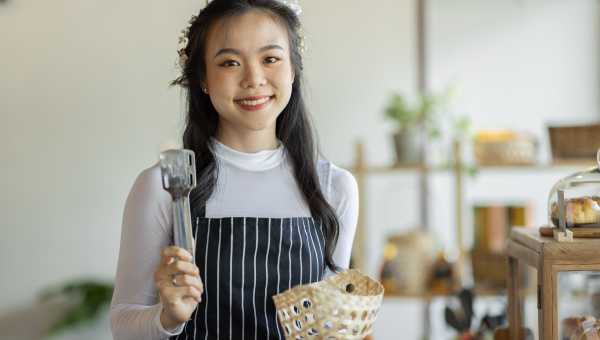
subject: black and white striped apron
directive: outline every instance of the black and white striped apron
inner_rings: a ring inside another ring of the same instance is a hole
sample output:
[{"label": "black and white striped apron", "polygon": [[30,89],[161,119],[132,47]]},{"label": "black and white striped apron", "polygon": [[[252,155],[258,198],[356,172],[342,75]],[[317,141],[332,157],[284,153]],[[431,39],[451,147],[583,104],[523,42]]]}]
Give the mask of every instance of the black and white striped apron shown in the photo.
[{"label": "black and white striped apron", "polygon": [[213,219],[204,217],[204,210],[197,216],[193,232],[196,243],[195,258],[204,287],[202,299],[186,324],[182,333],[169,339],[175,340],[226,339],[245,340],[286,339],[278,320],[272,296],[298,285],[321,281],[325,272],[323,232],[311,217],[293,218],[225,218]]}]

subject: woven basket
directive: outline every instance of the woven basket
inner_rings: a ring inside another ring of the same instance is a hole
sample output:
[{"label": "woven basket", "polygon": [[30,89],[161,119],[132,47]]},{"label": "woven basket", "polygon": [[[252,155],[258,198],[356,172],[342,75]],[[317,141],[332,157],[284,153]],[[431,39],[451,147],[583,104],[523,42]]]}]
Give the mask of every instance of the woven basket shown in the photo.
[{"label": "woven basket", "polygon": [[434,266],[437,259],[437,246],[435,238],[431,235],[422,231],[412,231],[403,235],[397,235],[389,237],[388,242],[394,245],[398,251],[396,256],[393,260],[397,267],[399,290],[404,293],[411,294],[419,294],[427,291],[433,278],[434,270]]},{"label": "woven basket", "polygon": [[472,268],[474,281],[477,283],[481,283],[485,282],[493,284],[506,289],[507,276],[506,263],[506,258],[504,254],[496,254],[481,250],[475,249],[471,251]]},{"label": "woven basket", "polygon": [[317,283],[296,286],[273,297],[277,311],[279,321],[284,331],[286,340],[311,339],[360,340],[371,333],[378,314],[384,291],[383,286],[376,281],[356,270],[348,269]]},{"label": "woven basket", "polygon": [[537,145],[534,139],[522,136],[514,139],[503,141],[475,141],[474,146],[476,161],[479,166],[497,166],[520,165],[529,165],[534,164],[537,149]]},{"label": "woven basket", "polygon": [[549,133],[553,159],[558,160],[562,159],[583,158],[588,158],[595,159],[600,145],[600,124],[595,125],[560,127],[549,127]]}]

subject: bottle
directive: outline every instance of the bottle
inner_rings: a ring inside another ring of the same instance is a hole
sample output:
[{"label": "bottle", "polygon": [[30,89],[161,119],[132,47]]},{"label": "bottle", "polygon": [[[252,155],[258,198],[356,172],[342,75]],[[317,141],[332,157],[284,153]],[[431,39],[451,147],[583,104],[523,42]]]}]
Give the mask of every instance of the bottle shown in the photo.
[{"label": "bottle", "polygon": [[397,264],[394,260],[398,252],[398,251],[395,245],[388,243],[384,249],[384,262],[381,269],[380,275],[381,279],[381,283],[384,287],[386,293],[393,293],[398,292],[400,288],[400,284],[398,276]]},{"label": "bottle", "polygon": [[434,266],[434,272],[432,286],[432,290],[435,294],[446,295],[452,292],[453,286],[452,269],[450,265],[444,257],[444,252],[440,252],[437,260]]}]

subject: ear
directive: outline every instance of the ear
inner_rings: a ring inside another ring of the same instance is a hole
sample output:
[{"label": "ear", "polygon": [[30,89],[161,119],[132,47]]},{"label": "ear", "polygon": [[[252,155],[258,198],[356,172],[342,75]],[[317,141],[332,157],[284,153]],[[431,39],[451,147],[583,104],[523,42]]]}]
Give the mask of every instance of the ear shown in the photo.
[{"label": "ear", "polygon": [[209,91],[206,81],[202,81],[202,93],[207,94],[209,94]]},{"label": "ear", "polygon": [[294,82],[295,78],[295,70],[292,70],[292,84]]}]

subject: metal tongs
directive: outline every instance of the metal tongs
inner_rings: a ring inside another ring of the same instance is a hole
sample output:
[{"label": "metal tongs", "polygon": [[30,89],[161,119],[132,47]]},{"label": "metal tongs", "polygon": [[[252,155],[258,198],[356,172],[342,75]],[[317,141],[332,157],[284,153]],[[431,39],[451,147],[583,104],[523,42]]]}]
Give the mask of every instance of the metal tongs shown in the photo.
[{"label": "metal tongs", "polygon": [[189,195],[192,189],[196,187],[196,178],[195,155],[193,151],[185,149],[169,150],[165,151],[160,154],[160,163],[162,178],[163,188],[171,194],[172,198],[172,208],[174,235],[174,245],[182,248],[189,252],[192,256],[191,262],[195,264],[195,258],[191,224],[191,215],[189,199]]}]

